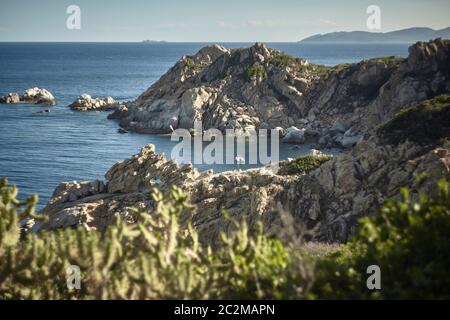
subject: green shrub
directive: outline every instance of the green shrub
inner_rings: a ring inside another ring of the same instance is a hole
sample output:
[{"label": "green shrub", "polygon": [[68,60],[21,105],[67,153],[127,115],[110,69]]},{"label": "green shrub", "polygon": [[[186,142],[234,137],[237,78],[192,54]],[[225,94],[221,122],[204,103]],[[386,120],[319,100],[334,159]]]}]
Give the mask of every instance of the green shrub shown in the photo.
[{"label": "green shrub", "polygon": [[385,143],[396,145],[408,140],[412,141],[419,144],[428,144],[443,138],[450,136],[450,95],[444,94],[422,102],[399,112],[394,118],[378,129],[378,133]]},{"label": "green shrub", "polygon": [[266,75],[265,69],[264,68],[261,64],[257,63],[255,63],[247,68],[245,72],[246,76],[248,80],[252,80],[253,78],[260,79],[265,79]]},{"label": "green shrub", "polygon": [[[303,298],[318,299],[353,298],[360,299],[373,298],[394,299],[427,298],[450,299],[450,278],[447,273],[450,266],[450,181],[439,181],[439,193],[435,196],[421,195],[418,201],[412,201],[407,190],[403,190],[403,201],[386,201],[378,214],[361,219],[359,231],[350,242],[329,254],[317,254],[318,247],[309,253],[298,237],[287,237],[282,241],[265,235],[261,224],[254,230],[250,230],[245,222],[234,222],[235,231],[228,236],[223,233],[216,249],[200,244],[196,230],[189,224],[180,224],[180,219],[189,217],[193,209],[184,193],[175,187],[166,196],[155,190],[151,195],[156,207],[151,213],[134,212],[139,220],[133,224],[127,224],[119,219],[103,233],[81,229],[73,229],[23,234],[18,223],[23,218],[45,219],[33,213],[37,198],[31,197],[23,203],[17,200],[17,188],[8,186],[5,178],[0,184],[0,299],[231,299],[288,299]],[[381,269],[382,290],[369,291],[366,286],[366,270],[369,265],[378,265]],[[68,290],[66,282],[67,266],[78,265],[81,271],[81,290]],[[288,219],[282,233],[293,233],[294,223]]]},{"label": "green shrub", "polygon": [[204,67],[205,66],[199,63],[195,63],[192,57],[186,57],[185,62],[186,60],[186,66],[188,69],[189,70],[194,71],[198,71],[203,69]]},{"label": "green shrub", "polygon": [[223,78],[227,78],[232,76],[232,68],[230,67],[226,69],[223,75]]},{"label": "green shrub", "polygon": [[275,66],[282,67],[287,67],[289,66],[294,67],[298,67],[304,61],[300,58],[292,57],[292,56],[285,54],[281,53],[269,59],[269,63]]},{"label": "green shrub", "polygon": [[[337,252],[319,262],[313,297],[326,298],[372,298],[395,299],[450,299],[450,278],[449,274],[450,262],[450,181],[441,180],[438,185],[439,191],[436,196],[420,195],[418,202],[412,201],[407,189],[402,189],[403,201],[387,201],[382,207],[377,215],[362,218],[360,222],[361,226],[357,235],[346,245]],[[381,290],[369,291],[366,286],[366,268],[371,265],[378,265],[381,270]]]},{"label": "green shrub", "polygon": [[332,156],[324,155],[318,156],[310,155],[300,157],[284,164],[280,168],[280,174],[285,175],[306,174],[319,167],[324,163],[332,159]]},{"label": "green shrub", "polygon": [[[136,212],[138,223],[126,224],[119,219],[104,232],[68,229],[30,234],[20,239],[19,219],[34,215],[35,198],[31,198],[24,204],[16,200],[17,188],[8,186],[5,178],[0,185],[0,299],[179,299],[214,298],[218,299],[241,298],[276,298],[298,296],[296,287],[301,281],[291,264],[296,261],[280,242],[264,235],[261,226],[251,233],[244,222],[236,232],[230,236],[222,235],[219,248],[213,251],[210,246],[202,246],[199,242],[197,233],[189,223],[183,227],[179,218],[193,211],[185,195],[179,188],[173,188],[168,196],[164,196],[157,190],[151,194],[157,206],[151,214]],[[71,265],[79,265],[82,275],[80,290],[68,290],[66,283],[66,268]],[[289,278],[285,275],[289,269]]]},{"label": "green shrub", "polygon": [[279,67],[290,67],[300,72],[307,72],[320,77],[328,78],[333,68],[327,66],[315,64],[305,64],[305,60],[301,58],[293,57],[289,55],[281,53],[269,59],[269,64]]},{"label": "green shrub", "polygon": [[368,59],[367,61],[371,61],[382,62],[388,65],[395,65],[397,66],[406,61],[406,59],[402,57],[394,56],[389,56],[387,57],[381,57]]}]

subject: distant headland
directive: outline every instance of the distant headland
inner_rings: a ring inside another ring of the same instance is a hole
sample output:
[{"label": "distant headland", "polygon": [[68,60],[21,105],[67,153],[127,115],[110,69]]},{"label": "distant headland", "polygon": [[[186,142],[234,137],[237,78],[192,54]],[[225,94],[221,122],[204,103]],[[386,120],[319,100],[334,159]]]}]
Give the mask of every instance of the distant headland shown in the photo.
[{"label": "distant headland", "polygon": [[298,42],[301,43],[351,43],[374,42],[384,42],[391,43],[400,42],[413,43],[419,41],[427,41],[439,38],[446,39],[450,39],[450,27],[444,29],[436,30],[429,28],[417,28],[417,27],[388,32],[384,33],[380,32],[354,31],[348,32],[335,32],[323,34],[319,34],[308,37]]},{"label": "distant headland", "polygon": [[144,40],[141,42],[146,43],[154,44],[157,43],[166,43],[169,41],[161,40]]}]

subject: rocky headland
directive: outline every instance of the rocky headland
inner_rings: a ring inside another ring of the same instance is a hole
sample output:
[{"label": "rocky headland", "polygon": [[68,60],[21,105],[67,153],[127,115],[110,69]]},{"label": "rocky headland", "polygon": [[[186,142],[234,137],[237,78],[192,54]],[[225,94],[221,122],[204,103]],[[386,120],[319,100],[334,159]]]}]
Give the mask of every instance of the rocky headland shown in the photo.
[{"label": "rocky headland", "polygon": [[371,132],[381,123],[389,119],[400,110],[412,104],[450,90],[449,72],[449,44],[441,39],[425,43],[418,43],[410,47],[408,59],[392,57],[373,59],[354,64],[331,67],[311,64],[300,58],[294,58],[260,44],[244,49],[228,49],[215,45],[201,49],[196,55],[184,57],[154,84],[136,99],[111,115],[126,130],[147,133],[170,133],[173,128],[192,128],[195,120],[201,120],[204,129],[215,128],[223,131],[228,128],[251,129],[280,127],[286,129],[293,126],[303,131],[306,137],[314,137],[320,147],[340,146],[348,148],[361,141],[365,134]]},{"label": "rocky headland", "polygon": [[159,80],[133,102],[121,106],[110,115],[126,130],[150,133],[169,133],[173,127],[191,129],[195,120],[202,120],[204,129],[213,128],[223,130],[230,128],[253,129],[278,127],[285,132],[285,137],[301,143],[301,137],[312,137],[320,147],[341,146],[347,150],[332,158],[315,153],[303,158],[281,162],[279,171],[269,167],[241,171],[233,171],[215,174],[210,171],[200,173],[189,164],[182,166],[155,153],[155,146],[147,145],[136,155],[115,165],[106,173],[104,181],[70,182],[59,185],[48,204],[41,212],[49,216],[48,223],[35,225],[35,230],[80,226],[90,229],[102,230],[118,216],[130,222],[136,220],[133,207],[152,212],[153,204],[148,197],[149,190],[156,187],[164,191],[175,185],[185,190],[196,209],[192,216],[187,217],[199,231],[202,241],[213,243],[221,231],[229,231],[233,224],[223,213],[224,208],[231,217],[247,220],[251,226],[262,219],[267,232],[275,231],[280,224],[281,212],[289,212],[297,222],[316,229],[315,238],[322,241],[346,241],[356,228],[358,218],[372,213],[388,198],[399,198],[401,187],[410,187],[414,198],[420,193],[433,194],[436,180],[449,176],[450,158],[450,41],[437,40],[413,45],[407,59],[389,57],[363,61],[357,64],[328,67],[313,65],[300,58],[293,58],[259,44],[247,49],[229,50],[217,45],[204,48],[193,56],[184,57]]},{"label": "rocky headland", "polygon": [[52,93],[45,89],[35,87],[28,89],[21,95],[17,93],[13,92],[14,93],[8,93],[7,95],[0,97],[0,103],[11,104],[25,104],[29,103],[31,104],[52,105],[56,105],[57,102]]}]

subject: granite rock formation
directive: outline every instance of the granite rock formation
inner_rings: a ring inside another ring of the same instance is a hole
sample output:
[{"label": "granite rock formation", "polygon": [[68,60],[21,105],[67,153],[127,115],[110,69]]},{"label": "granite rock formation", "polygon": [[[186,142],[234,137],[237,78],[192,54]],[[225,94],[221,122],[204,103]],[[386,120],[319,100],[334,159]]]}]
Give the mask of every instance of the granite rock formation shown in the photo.
[{"label": "granite rock formation", "polygon": [[26,90],[22,95],[15,93],[8,93],[7,95],[0,97],[0,103],[11,104],[26,104],[28,103],[33,104],[52,105],[56,105],[56,101],[53,95],[48,90],[35,87],[36,88],[31,88]]}]

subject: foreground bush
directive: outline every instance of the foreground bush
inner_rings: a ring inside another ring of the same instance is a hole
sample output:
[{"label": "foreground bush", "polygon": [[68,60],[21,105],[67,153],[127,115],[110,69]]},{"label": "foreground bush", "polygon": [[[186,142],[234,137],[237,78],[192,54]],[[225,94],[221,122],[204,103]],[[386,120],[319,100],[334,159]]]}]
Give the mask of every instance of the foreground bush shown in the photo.
[{"label": "foreground bush", "polygon": [[[229,236],[223,235],[215,250],[199,243],[197,233],[191,225],[183,226],[179,218],[192,210],[183,192],[175,187],[167,197],[156,191],[152,195],[156,208],[151,214],[136,212],[138,223],[127,224],[118,220],[104,232],[68,229],[34,234],[21,232],[20,221],[27,218],[44,219],[33,212],[38,197],[32,197],[23,203],[17,200],[17,188],[9,186],[4,178],[0,183],[0,299],[255,299],[287,299],[382,298],[386,299],[413,298],[450,298],[450,277],[447,273],[450,268],[450,181],[439,182],[439,193],[433,197],[422,195],[417,203],[412,201],[407,190],[403,190],[403,201],[387,201],[382,207],[379,214],[363,218],[359,232],[350,242],[331,254],[317,254],[319,246],[309,252],[299,238],[283,236],[283,241],[265,236],[261,225],[251,232],[245,223],[236,223],[236,231]],[[378,265],[381,270],[381,290],[368,291],[366,270],[369,265]],[[70,290],[67,285],[68,266],[79,266],[81,273],[81,289]],[[290,234],[295,224],[288,222],[283,233]]]},{"label": "foreground bush", "polygon": [[[298,297],[297,287],[302,281],[292,264],[297,261],[286,250],[279,240],[269,238],[263,234],[262,227],[251,233],[244,222],[232,236],[223,236],[218,250],[199,245],[197,232],[189,225],[183,228],[179,222],[180,215],[192,210],[183,192],[175,187],[167,197],[156,191],[152,195],[157,207],[152,214],[136,213],[139,218],[137,223],[129,225],[118,220],[103,234],[93,231],[67,229],[36,234],[26,234],[21,241],[20,220],[34,215],[34,207],[38,199],[34,197],[22,203],[16,200],[17,188],[8,186],[5,178],[0,185],[0,298],[19,299],[177,299],[236,298],[269,298]],[[81,289],[69,290],[67,284],[67,268],[73,265],[79,266],[81,273]]]},{"label": "foreground bush", "polygon": [[[382,207],[379,214],[371,217],[366,217],[361,220],[361,226],[357,235],[336,253],[324,259],[318,264],[317,279],[314,290],[316,297],[327,298],[373,298],[396,299],[450,299],[450,182],[442,180],[438,185],[439,193],[433,197],[421,195],[418,202],[412,201],[407,189],[402,190],[403,200],[398,202],[389,200]],[[369,265],[378,265],[381,270],[382,289],[373,291],[367,289],[366,282],[367,277],[366,270]]]}]

